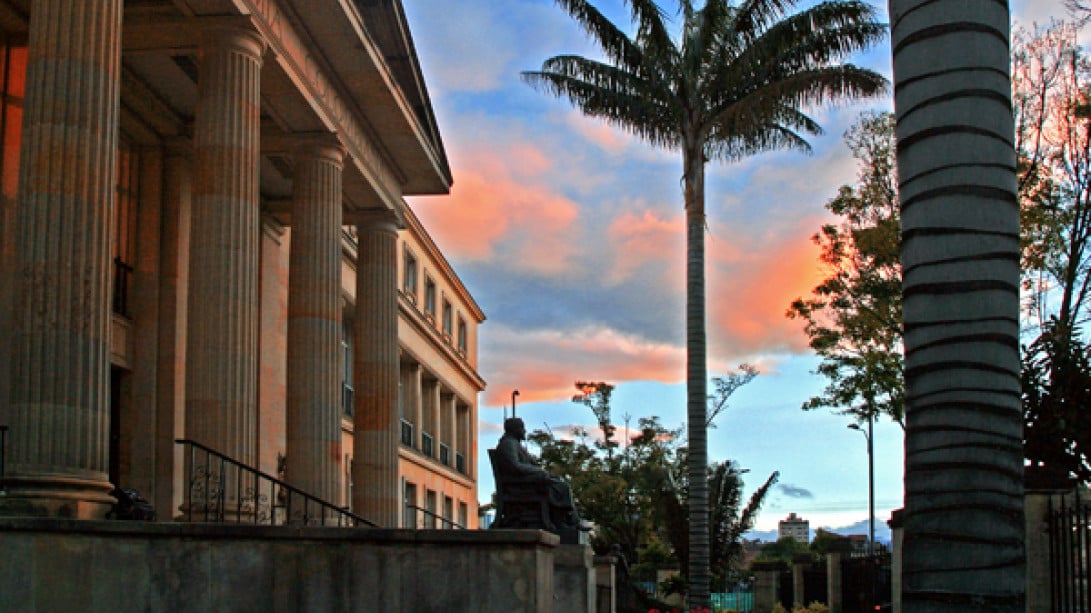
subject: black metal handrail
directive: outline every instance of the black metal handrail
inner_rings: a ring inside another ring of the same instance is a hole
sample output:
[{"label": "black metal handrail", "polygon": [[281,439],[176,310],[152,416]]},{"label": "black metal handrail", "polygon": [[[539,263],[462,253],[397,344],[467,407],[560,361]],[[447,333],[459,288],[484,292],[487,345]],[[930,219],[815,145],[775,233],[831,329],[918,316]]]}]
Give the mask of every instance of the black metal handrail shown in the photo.
[{"label": "black metal handrail", "polygon": [[444,517],[430,510],[413,505],[407,505],[407,508],[422,512],[423,514],[432,518],[438,520],[442,523],[451,527],[451,529],[468,529],[463,525],[458,523]]},{"label": "black metal handrail", "polygon": [[273,525],[295,524],[348,527],[363,525],[377,527],[374,523],[343,508],[318,498],[272,476],[189,439],[176,439],[188,452],[186,459],[186,479],[185,512],[187,521],[228,522]]}]

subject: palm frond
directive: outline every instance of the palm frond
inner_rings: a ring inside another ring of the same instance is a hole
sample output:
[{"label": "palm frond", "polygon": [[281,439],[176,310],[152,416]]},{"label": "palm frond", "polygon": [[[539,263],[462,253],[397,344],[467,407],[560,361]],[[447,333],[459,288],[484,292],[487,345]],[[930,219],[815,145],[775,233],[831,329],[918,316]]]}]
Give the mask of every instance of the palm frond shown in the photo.
[{"label": "palm frond", "polygon": [[790,9],[796,5],[797,0],[746,0],[738,5],[734,19],[734,31],[747,40],[753,40],[759,34],[786,14]]},{"label": "palm frond", "polygon": [[763,84],[777,80],[800,70],[831,65],[850,54],[882,40],[886,33],[886,26],[872,20],[857,21],[853,15],[860,16],[861,10],[855,2],[849,2],[850,7],[852,15],[839,14],[833,10],[812,11],[791,17],[779,23],[737,53],[721,55],[711,73],[711,78],[703,90],[711,94],[732,90],[737,83]]},{"label": "palm frond", "polygon": [[638,71],[644,62],[643,53],[633,40],[608,19],[592,4],[586,0],[555,0],[559,5],[592,37],[607,57],[612,61],[633,71]]},{"label": "palm frond", "polygon": [[604,119],[646,140],[653,145],[668,148],[676,147],[679,142],[678,124],[674,109],[667,105],[638,79],[617,68],[576,56],[557,56],[544,63],[550,70],[522,73],[523,80],[537,89],[566,99],[585,114]]}]

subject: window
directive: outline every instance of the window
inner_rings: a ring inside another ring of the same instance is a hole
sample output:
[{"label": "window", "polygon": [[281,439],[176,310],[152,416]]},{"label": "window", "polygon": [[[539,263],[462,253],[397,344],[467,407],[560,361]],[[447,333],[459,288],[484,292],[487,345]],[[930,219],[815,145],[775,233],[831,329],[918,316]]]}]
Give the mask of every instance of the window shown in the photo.
[{"label": "window", "polygon": [[113,251],[114,273],[113,296],[113,311],[122,316],[131,317],[129,299],[136,254],[136,232],[137,208],[140,188],[139,179],[139,158],[134,147],[124,139],[120,139],[118,144],[117,161],[117,175]]},{"label": "window", "polygon": [[454,511],[454,505],[452,497],[444,496],[443,519],[446,520],[443,527],[448,528],[453,528],[452,524],[454,519],[453,515]]},{"label": "window", "polygon": [[404,490],[404,512],[403,527],[408,528],[417,528],[416,495],[416,485],[405,481]]},{"label": "window", "polygon": [[425,521],[425,527],[435,529],[436,527],[437,505],[437,492],[430,490],[426,490]]},{"label": "window", "polygon": [[466,503],[460,501],[459,505],[458,518],[458,523],[464,528],[468,528],[468,507]]},{"label": "window", "polygon": [[[354,415],[353,359],[353,335],[352,322],[346,318],[343,322],[342,345],[343,360],[342,379],[342,393],[343,413],[350,418]],[[400,389],[400,379],[399,381],[399,391]]]},{"label": "window", "polygon": [[468,342],[467,337],[468,331],[466,322],[462,317],[458,317],[458,331],[457,344],[458,350],[461,355],[465,356],[467,352],[467,346]]},{"label": "window", "polygon": [[417,260],[407,247],[404,252],[403,290],[405,294],[415,301],[417,293],[417,283],[418,269]]},{"label": "window", "polygon": [[449,340],[452,334],[453,320],[453,312],[451,303],[445,299],[443,301],[442,326],[442,330],[444,334]]},{"label": "window", "polygon": [[436,315],[436,284],[432,279],[426,276],[425,279],[425,293],[424,297],[425,305],[425,312],[431,319],[434,322]]}]

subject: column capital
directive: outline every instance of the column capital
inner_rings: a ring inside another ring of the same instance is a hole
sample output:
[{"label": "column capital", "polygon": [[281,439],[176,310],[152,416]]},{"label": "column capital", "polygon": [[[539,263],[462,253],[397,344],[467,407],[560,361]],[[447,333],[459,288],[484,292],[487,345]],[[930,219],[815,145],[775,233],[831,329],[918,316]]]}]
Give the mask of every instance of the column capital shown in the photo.
[{"label": "column capital", "polygon": [[267,42],[251,19],[246,17],[234,18],[216,18],[201,19],[196,22],[202,26],[199,38],[199,49],[203,52],[210,50],[233,50],[255,58],[260,62],[268,46]]},{"label": "column capital", "polygon": [[356,226],[359,232],[366,230],[376,230],[389,232],[396,235],[397,231],[407,228],[403,211],[399,210],[383,209],[368,209],[348,211],[344,212],[344,223]]},{"label": "column capital", "polygon": [[343,167],[346,150],[335,133],[323,132],[312,132],[308,133],[294,133],[286,136],[283,142],[295,160],[316,158],[334,163],[339,167]]}]

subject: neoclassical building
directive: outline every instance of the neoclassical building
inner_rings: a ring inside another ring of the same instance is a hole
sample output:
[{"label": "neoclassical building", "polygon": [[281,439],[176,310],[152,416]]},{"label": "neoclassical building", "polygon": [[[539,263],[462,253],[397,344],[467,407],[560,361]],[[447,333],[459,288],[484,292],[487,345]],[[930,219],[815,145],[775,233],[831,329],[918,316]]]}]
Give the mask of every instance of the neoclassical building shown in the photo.
[{"label": "neoclassical building", "polygon": [[113,485],[135,488],[147,497],[166,520],[183,506],[184,458],[175,439],[191,439],[335,504],[344,505],[381,526],[430,525],[434,516],[476,527],[476,400],[485,383],[476,370],[477,328],[485,316],[404,201],[404,196],[447,194],[452,178],[399,0],[0,0],[2,104],[0,118],[0,425],[7,426],[4,481],[7,512],[95,518],[109,510]]}]

